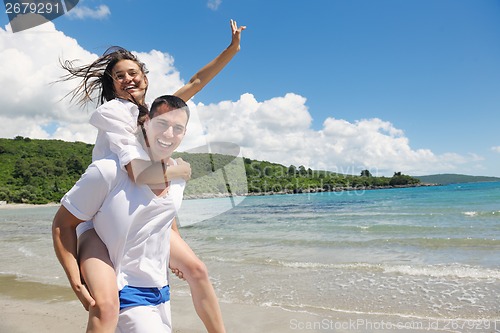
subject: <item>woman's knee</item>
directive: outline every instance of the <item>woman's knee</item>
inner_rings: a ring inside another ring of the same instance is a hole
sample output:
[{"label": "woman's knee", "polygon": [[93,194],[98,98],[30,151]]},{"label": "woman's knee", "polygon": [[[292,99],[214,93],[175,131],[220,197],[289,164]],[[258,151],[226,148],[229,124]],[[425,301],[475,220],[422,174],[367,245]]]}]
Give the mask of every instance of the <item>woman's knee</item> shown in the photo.
[{"label": "woman's knee", "polygon": [[98,317],[101,322],[116,323],[118,319],[119,311],[119,304],[118,295],[114,298],[108,297],[101,299],[96,299],[96,302],[92,310],[95,316]]},{"label": "woman's knee", "polygon": [[188,270],[187,272],[183,272],[185,277],[188,281],[191,280],[208,280],[208,270],[206,266],[200,259],[196,258],[196,259],[189,263],[188,266]]}]

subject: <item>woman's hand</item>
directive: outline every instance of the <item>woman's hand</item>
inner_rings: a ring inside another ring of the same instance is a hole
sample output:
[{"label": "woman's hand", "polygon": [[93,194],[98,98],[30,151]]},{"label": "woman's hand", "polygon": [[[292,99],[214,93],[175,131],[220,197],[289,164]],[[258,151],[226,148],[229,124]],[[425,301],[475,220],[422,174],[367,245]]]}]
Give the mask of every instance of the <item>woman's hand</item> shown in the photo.
[{"label": "woman's hand", "polygon": [[186,181],[190,180],[191,178],[191,174],[192,170],[190,165],[191,164],[181,159],[183,158],[178,158],[174,160],[178,163],[175,165],[170,165],[167,167],[166,174],[168,180],[177,179],[182,179]]},{"label": "woman's hand", "polygon": [[179,174],[179,178],[181,178],[187,181],[191,179],[192,171],[190,164],[182,159],[183,158],[176,158],[175,161],[177,162],[177,166],[180,168],[178,170]]},{"label": "woman's hand", "polygon": [[240,49],[241,35],[242,31],[246,29],[246,26],[242,26],[238,27],[237,24],[237,22],[231,19],[230,22],[231,29],[232,33],[232,38],[231,42],[230,47],[233,46],[237,47],[238,52]]}]

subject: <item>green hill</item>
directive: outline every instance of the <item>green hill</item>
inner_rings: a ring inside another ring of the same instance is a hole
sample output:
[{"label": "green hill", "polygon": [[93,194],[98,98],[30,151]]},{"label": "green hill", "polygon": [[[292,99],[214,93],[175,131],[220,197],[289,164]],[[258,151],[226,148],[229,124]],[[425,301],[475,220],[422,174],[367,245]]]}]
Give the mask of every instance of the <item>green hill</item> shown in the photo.
[{"label": "green hill", "polygon": [[14,139],[0,139],[0,200],[10,202],[22,203],[21,202],[38,204],[58,201],[75,183],[91,161],[92,145],[79,142],[71,143],[58,140],[36,140],[19,136]]},{"label": "green hill", "polygon": [[477,176],[473,176],[460,174],[437,174],[433,175],[421,176],[416,176],[422,183],[431,184],[441,184],[443,185],[457,183],[485,182],[496,182],[500,181],[500,178],[496,177]]},{"label": "green hill", "polygon": [[[330,172],[307,169],[303,166],[285,166],[280,164],[218,154],[198,153],[178,153],[173,157],[181,157],[192,165],[192,178],[188,183],[185,192],[186,197],[207,197],[231,195],[315,192],[383,188],[399,186],[417,186],[421,182],[413,177],[396,172],[393,177],[373,177],[368,170],[363,170],[359,176],[338,174]],[[92,145],[79,142],[68,142],[57,140],[38,140],[19,136],[13,139],[0,139],[0,201],[41,204],[51,202],[58,202],[80,177],[91,162]]]}]

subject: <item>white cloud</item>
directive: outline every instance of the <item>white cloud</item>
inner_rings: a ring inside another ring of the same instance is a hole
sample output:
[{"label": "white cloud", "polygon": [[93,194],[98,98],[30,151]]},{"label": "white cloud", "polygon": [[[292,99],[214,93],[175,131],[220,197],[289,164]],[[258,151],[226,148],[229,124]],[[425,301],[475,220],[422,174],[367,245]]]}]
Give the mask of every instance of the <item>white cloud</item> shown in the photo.
[{"label": "white cloud", "polygon": [[[312,118],[307,106],[305,97],[292,93],[260,102],[251,94],[242,94],[238,101],[224,101],[209,105],[189,103],[192,113],[187,135],[182,147],[188,149],[205,145],[205,133],[211,141],[224,141],[239,144],[245,157],[275,162],[287,165],[305,166],[310,168],[357,174],[363,169],[368,169],[375,175],[391,175],[396,171],[415,175],[481,169],[481,157],[474,155],[464,156],[452,153],[437,155],[428,149],[413,149],[403,131],[387,121],[375,118],[351,122],[331,117],[324,120],[322,128],[318,130],[312,128]],[[58,59],[79,59],[83,63],[91,63],[97,56],[84,49],[73,39],[56,30],[50,22],[23,32],[13,33],[0,29],[0,62],[2,66],[0,73],[0,100],[2,104],[0,111],[0,137],[12,138],[18,135],[34,138],[57,139],[94,143],[96,130],[87,123],[93,107],[84,110],[63,98],[78,82],[69,82],[50,84],[65,74],[58,64]],[[136,53],[150,70],[148,96],[150,101],[154,97],[175,92],[184,83],[169,54],[153,50],[147,53]],[[494,151],[500,151],[500,147],[494,147]]]},{"label": "white cloud", "polygon": [[146,66],[149,71],[148,77],[149,85],[147,95],[147,101],[150,103],[156,97],[167,94],[172,94],[182,86],[183,82],[180,77],[180,74],[174,66],[174,58],[167,53],[163,53],[157,50],[153,50],[147,53],[133,52]]},{"label": "white cloud", "polygon": [[[12,34],[7,26],[6,30],[0,29],[0,60],[2,64],[2,71],[0,71],[0,98],[2,105],[0,112],[0,118],[2,122],[0,129],[0,137],[12,137],[16,135],[28,136],[34,138],[49,138],[50,134],[45,131],[44,127],[53,122],[63,123],[84,124],[88,122],[88,114],[77,107],[62,99],[66,93],[70,91],[74,84],[69,82],[54,84],[50,84],[64,74],[58,63],[58,58],[73,59],[80,59],[85,62],[93,60],[96,56],[80,47],[75,40],[56,30],[52,21],[28,30]],[[87,141],[94,140],[88,136]]]},{"label": "white cloud", "polygon": [[478,156],[462,156],[454,153],[437,155],[427,149],[412,149],[402,130],[396,128],[389,122],[378,119],[365,119],[351,123],[345,120],[330,118],[325,119],[322,130],[311,129],[311,117],[305,104],[306,98],[290,93],[284,96],[261,102],[257,101],[252,94],[244,94],[237,102],[225,101],[216,104],[204,105],[200,102],[197,107],[211,141],[226,141],[235,143],[241,146],[246,157],[297,166],[303,165],[315,169],[323,169],[345,173],[357,174],[364,169],[368,169],[374,174],[391,176],[396,170],[413,175],[441,172],[451,172],[461,165],[479,160]]},{"label": "white cloud", "polygon": [[[0,111],[0,137],[12,138],[18,135],[34,138],[48,139],[52,138],[73,141],[95,142],[96,130],[87,123],[94,106],[90,105],[87,109],[83,109],[63,97],[77,85],[76,81],[53,83],[66,73],[59,67],[59,59],[70,60],[78,59],[77,65],[93,62],[98,56],[85,50],[73,39],[56,30],[52,21],[34,28],[13,34],[7,25],[6,30],[0,29],[0,59],[2,66],[0,73],[0,100],[2,104]],[[153,50],[148,53],[136,53],[148,66],[151,72],[148,76],[150,83],[148,96],[152,98],[157,96],[175,92],[183,83],[178,72],[173,65],[174,59],[166,53]],[[57,130],[47,131],[56,124]]]},{"label": "white cloud", "polygon": [[495,146],[491,147],[491,150],[497,153],[500,153],[500,146]]},{"label": "white cloud", "polygon": [[94,9],[81,5],[78,5],[65,14],[68,18],[81,19],[81,20],[89,18],[94,19],[104,19],[111,15],[111,12],[108,6],[104,5],[100,5],[100,6]]},{"label": "white cloud", "polygon": [[209,0],[207,4],[207,7],[214,11],[216,11],[221,4],[222,2],[222,0]]}]

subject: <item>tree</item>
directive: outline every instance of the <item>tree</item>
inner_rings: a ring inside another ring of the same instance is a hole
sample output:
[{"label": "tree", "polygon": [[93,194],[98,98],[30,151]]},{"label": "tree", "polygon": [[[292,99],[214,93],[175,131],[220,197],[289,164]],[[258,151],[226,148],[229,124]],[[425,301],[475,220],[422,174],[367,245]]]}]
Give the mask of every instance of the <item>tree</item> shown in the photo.
[{"label": "tree", "polygon": [[362,170],[361,173],[361,177],[372,177],[372,175],[369,170]]},{"label": "tree", "polygon": [[401,172],[395,172],[393,177],[390,179],[389,184],[392,186],[401,186],[412,185],[420,183],[420,180],[411,176],[402,174]]},{"label": "tree", "polygon": [[68,174],[79,175],[83,174],[85,170],[85,168],[80,158],[75,155],[73,155],[68,158],[66,162],[66,166],[68,170]]},{"label": "tree", "polygon": [[23,185],[24,184],[29,184],[32,176],[32,172],[31,171],[29,162],[25,159],[24,159],[19,158],[16,162],[13,171],[12,176],[17,179],[21,179]]}]

